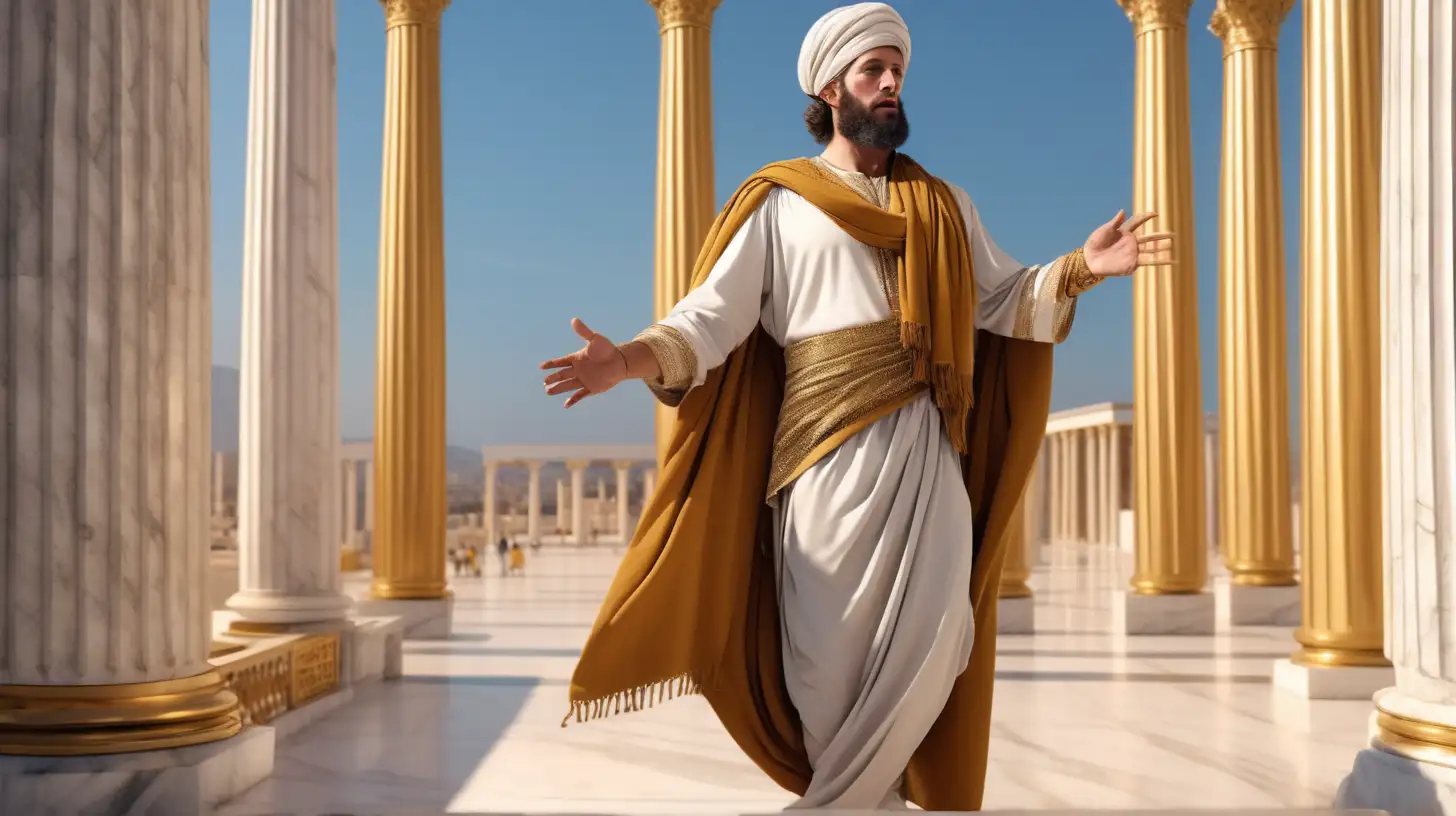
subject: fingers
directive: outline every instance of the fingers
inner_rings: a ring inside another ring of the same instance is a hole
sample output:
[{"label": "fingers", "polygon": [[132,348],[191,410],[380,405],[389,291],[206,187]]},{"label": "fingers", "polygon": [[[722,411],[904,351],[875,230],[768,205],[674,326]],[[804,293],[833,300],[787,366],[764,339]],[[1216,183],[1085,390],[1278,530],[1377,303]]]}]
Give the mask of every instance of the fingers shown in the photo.
[{"label": "fingers", "polygon": [[1148,244],[1158,242],[1171,242],[1174,238],[1176,234],[1169,232],[1162,232],[1158,233],[1150,233],[1136,237],[1139,245]]},{"label": "fingers", "polygon": [[570,396],[565,402],[564,407],[568,409],[592,394],[585,388],[581,388]]},{"label": "fingers", "polygon": [[584,389],[584,387],[578,378],[572,377],[571,378],[552,384],[548,384],[546,388],[546,393],[553,396],[557,395],[578,389]]},{"label": "fingers", "polygon": [[549,385],[574,377],[574,369],[569,366],[558,369],[545,377],[544,384]]},{"label": "fingers", "polygon": [[597,334],[592,330],[582,321],[578,318],[573,318],[571,324],[574,331],[583,339],[589,341]]},{"label": "fingers", "polygon": [[1107,225],[1113,229],[1118,229],[1125,218],[1125,210],[1120,209],[1116,215]]},{"label": "fingers", "polygon": [[1122,232],[1132,233],[1144,224],[1156,217],[1156,213],[1148,212],[1137,215],[1122,226]]},{"label": "fingers", "polygon": [[552,359],[544,362],[539,365],[542,370],[557,369],[571,366],[573,363],[573,356],[566,356]]},{"label": "fingers", "polygon": [[1171,266],[1179,262],[1176,258],[1161,258],[1153,260],[1145,260],[1140,256],[1137,264],[1141,267],[1162,266]]}]

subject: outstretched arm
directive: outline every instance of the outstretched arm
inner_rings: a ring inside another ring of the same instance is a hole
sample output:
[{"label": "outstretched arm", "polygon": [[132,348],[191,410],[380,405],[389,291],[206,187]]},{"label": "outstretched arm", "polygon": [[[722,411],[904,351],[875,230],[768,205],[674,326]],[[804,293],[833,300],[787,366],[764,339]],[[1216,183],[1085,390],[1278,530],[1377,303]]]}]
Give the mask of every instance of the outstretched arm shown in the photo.
[{"label": "outstretched arm", "polygon": [[1156,251],[1171,250],[1172,235],[1167,233],[1137,236],[1132,233],[1153,216],[1149,213],[1124,223],[1122,213],[1093,232],[1085,245],[1046,264],[1024,265],[996,246],[979,217],[978,211],[962,189],[950,185],[961,207],[972,253],[978,297],[977,328],[1017,339],[1059,343],[1067,338],[1076,312],[1077,298],[1107,277],[1129,275],[1140,265],[1164,266],[1172,260],[1155,260],[1152,256]]},{"label": "outstretched arm", "polygon": [[771,216],[766,213],[768,201],[745,222],[716,262],[706,281],[687,294],[668,315],[636,336],[632,341],[616,346],[575,319],[572,328],[587,342],[584,348],[573,354],[547,361],[541,367],[552,371],[545,378],[547,394],[571,393],[567,407],[592,394],[602,393],[625,379],[643,379],[660,401],[676,406],[688,390],[704,381],[708,372],[722,364],[758,324],[767,286],[771,240]]}]

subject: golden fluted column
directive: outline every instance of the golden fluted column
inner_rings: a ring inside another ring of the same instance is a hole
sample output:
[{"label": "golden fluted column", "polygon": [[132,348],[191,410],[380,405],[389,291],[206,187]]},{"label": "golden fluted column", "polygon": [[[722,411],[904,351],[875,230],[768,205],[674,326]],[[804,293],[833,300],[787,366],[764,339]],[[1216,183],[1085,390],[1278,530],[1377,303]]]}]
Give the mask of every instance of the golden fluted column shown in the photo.
[{"label": "golden fluted column", "polygon": [[1136,570],[1131,582],[1134,593],[1146,595],[1193,593],[1203,590],[1207,569],[1204,547],[1203,445],[1197,300],[1188,80],[1187,19],[1192,0],[1118,0],[1134,25],[1137,49],[1133,211],[1158,213],[1149,228],[1178,234],[1177,265],[1138,276],[1134,284],[1134,322]]},{"label": "golden fluted column", "polygon": [[[715,214],[710,45],[712,17],[721,0],[647,0],[656,11],[660,27],[661,46],[654,266],[654,320],[662,319],[688,291],[693,265]],[[657,402],[656,431],[659,467],[663,463],[675,411]]]},{"label": "golden fluted column", "polygon": [[[1304,5],[1304,160],[1302,233],[1303,295],[1302,377],[1303,381],[1301,540],[1302,625],[1294,635],[1300,646],[1291,658],[1296,668],[1276,667],[1276,681],[1296,679],[1299,668],[1385,667],[1382,576],[1381,337],[1380,303],[1381,83],[1381,4],[1362,0],[1325,0]],[[1362,699],[1390,680],[1387,671],[1371,673],[1375,688],[1357,689]],[[1303,688],[1312,696],[1322,696],[1316,679]]]},{"label": "golden fluted column", "polygon": [[444,260],[440,109],[440,19],[449,0],[383,0],[387,27],[384,157],[380,246],[379,311],[375,424],[376,502],[373,595],[376,599],[437,599],[446,597],[445,558],[446,501],[445,432]]},{"label": "golden fluted column", "polygon": [[1219,355],[1220,407],[1220,547],[1233,584],[1248,586],[1290,586],[1296,584],[1290,520],[1289,433],[1284,244],[1278,108],[1277,44],[1280,26],[1295,0],[1219,0],[1208,28],[1224,42],[1223,158],[1220,202]]},{"label": "golden fluted column", "polygon": [[1189,100],[1187,19],[1192,0],[1118,0],[1134,27],[1136,49],[1133,211],[1158,213],[1149,229],[1176,233],[1179,244],[1175,265],[1137,276],[1134,285],[1134,451],[1135,569],[1128,592],[1117,592],[1114,625],[1128,634],[1211,633],[1214,627],[1213,596],[1203,592],[1208,575],[1205,549],[1204,426],[1201,395]]}]

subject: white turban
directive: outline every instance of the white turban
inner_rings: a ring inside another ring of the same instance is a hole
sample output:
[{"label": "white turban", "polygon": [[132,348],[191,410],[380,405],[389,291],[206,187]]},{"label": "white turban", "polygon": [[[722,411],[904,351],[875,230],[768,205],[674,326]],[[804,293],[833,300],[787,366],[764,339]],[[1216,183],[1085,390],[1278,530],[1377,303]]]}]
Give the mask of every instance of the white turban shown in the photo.
[{"label": "white turban", "polygon": [[824,15],[812,26],[803,43],[798,62],[798,74],[801,88],[807,95],[816,96],[858,57],[875,48],[890,45],[900,50],[906,70],[910,60],[910,39],[908,28],[899,14],[888,4],[880,2],[865,2],[834,9]]}]

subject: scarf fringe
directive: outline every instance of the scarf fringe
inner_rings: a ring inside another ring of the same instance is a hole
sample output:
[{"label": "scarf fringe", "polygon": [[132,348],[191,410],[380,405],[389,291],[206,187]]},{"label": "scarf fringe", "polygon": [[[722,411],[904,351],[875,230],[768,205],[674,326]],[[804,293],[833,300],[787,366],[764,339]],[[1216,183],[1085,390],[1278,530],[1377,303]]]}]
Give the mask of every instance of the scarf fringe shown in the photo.
[{"label": "scarf fringe", "polygon": [[928,326],[907,321],[901,323],[901,344],[911,352],[914,381],[929,383],[932,387],[936,404],[943,414],[948,437],[956,451],[961,454],[968,453],[967,422],[974,402],[973,377],[961,374],[952,363],[934,363],[931,359],[930,331]]},{"label": "scarf fringe", "polygon": [[701,695],[704,685],[702,675],[697,672],[688,672],[675,677],[625,690],[600,698],[571,701],[569,710],[560,725],[563,729],[573,720],[579,724],[621,714],[646,710],[660,703],[680,697]]}]

